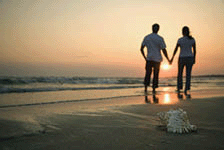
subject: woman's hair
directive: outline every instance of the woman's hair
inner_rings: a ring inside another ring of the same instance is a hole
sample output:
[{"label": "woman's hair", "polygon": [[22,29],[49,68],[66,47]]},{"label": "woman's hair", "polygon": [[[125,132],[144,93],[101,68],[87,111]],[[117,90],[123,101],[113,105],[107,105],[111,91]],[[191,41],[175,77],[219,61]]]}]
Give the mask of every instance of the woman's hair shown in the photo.
[{"label": "woman's hair", "polygon": [[186,36],[190,39],[194,39],[193,38],[190,34],[189,28],[186,26],[184,26],[182,30],[182,34]]}]

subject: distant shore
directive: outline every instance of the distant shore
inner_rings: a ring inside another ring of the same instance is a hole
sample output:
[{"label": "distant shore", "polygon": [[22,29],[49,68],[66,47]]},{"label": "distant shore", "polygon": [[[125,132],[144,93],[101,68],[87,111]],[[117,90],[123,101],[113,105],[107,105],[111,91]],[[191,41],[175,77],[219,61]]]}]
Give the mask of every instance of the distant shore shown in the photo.
[{"label": "distant shore", "polygon": [[[72,78],[70,77],[77,78],[143,78],[143,76],[131,77],[133,76],[120,76],[122,77],[116,76],[30,76],[32,75],[26,76],[17,76],[19,75],[14,76],[10,75],[11,76],[1,75],[0,74],[0,78],[4,79],[9,77],[20,78],[29,77],[27,78],[34,77],[38,78],[51,77],[58,77],[58,78],[62,77],[66,77],[70,78],[68,77]],[[224,77],[224,74],[204,74],[202,75],[192,75],[192,77]],[[173,78],[177,76],[172,76],[170,77],[161,77],[164,78]]]},{"label": "distant shore", "polygon": [[[224,76],[224,74],[207,74],[203,75],[193,75],[191,76],[195,78],[206,77],[211,77],[214,78],[212,77],[217,78],[223,78]],[[172,76],[170,77],[161,77],[164,78],[175,78],[178,76]],[[182,76],[185,77],[185,75]]]}]

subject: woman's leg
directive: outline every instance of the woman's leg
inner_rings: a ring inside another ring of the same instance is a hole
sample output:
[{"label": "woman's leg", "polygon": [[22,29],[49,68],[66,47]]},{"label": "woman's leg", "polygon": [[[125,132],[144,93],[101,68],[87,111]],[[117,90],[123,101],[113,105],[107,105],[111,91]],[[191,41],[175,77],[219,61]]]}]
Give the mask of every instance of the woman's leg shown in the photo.
[{"label": "woman's leg", "polygon": [[178,91],[182,89],[183,89],[183,83],[182,78],[183,74],[184,64],[180,62],[178,64],[178,72],[177,85],[177,89]]},{"label": "woman's leg", "polygon": [[190,90],[191,82],[191,76],[192,68],[193,64],[191,63],[187,64],[186,65],[186,82],[185,91]]}]

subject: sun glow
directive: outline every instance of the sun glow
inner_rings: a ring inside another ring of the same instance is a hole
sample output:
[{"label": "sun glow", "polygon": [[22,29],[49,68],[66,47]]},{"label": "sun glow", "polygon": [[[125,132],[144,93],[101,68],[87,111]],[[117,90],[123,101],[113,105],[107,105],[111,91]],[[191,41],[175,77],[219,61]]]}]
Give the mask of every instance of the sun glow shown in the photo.
[{"label": "sun glow", "polygon": [[162,67],[163,70],[169,70],[170,69],[170,65],[166,64],[163,64]]}]

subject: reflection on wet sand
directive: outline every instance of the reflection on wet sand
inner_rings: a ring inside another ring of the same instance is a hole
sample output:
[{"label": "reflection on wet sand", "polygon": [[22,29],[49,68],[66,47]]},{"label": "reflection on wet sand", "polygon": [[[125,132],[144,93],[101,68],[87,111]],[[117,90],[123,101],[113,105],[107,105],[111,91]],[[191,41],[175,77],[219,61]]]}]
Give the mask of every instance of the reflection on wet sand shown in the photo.
[{"label": "reflection on wet sand", "polygon": [[191,94],[184,94],[180,92],[177,92],[177,96],[179,99],[183,99],[183,95],[185,95],[186,99],[191,99]]},{"label": "reflection on wet sand", "polygon": [[[147,103],[156,104],[160,104],[164,105],[169,104],[175,104],[177,103],[184,98],[183,93],[179,93],[181,92],[177,93],[170,93],[160,94],[154,93],[151,95],[146,95],[145,98],[145,102]],[[185,99],[191,99],[191,95],[189,94],[184,96],[187,98]]]},{"label": "reflection on wet sand", "polygon": [[145,102],[148,103],[159,103],[159,100],[158,95],[157,97],[154,93],[152,96],[152,100],[151,98],[148,97],[150,96],[145,96]]}]

